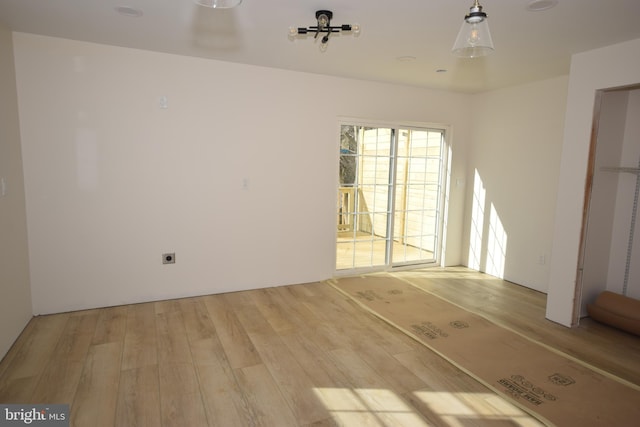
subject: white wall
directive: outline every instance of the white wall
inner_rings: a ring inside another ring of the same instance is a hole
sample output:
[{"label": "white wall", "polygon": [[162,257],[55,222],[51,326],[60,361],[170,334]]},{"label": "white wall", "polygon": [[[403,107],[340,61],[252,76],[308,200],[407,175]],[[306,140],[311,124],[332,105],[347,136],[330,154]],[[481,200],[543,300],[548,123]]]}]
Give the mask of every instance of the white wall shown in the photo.
[{"label": "white wall", "polygon": [[[331,277],[334,271],[339,116],[376,120],[439,123],[453,126],[453,178],[465,182],[466,146],[470,133],[470,96],[199,59],[16,33],[14,38],[27,204],[33,309],[36,314],[319,280]],[[448,265],[459,265],[462,234],[464,187],[452,188],[446,259]],[[176,252],[176,265],[161,265],[162,252]],[[167,96],[168,109],[159,108],[160,97]]]},{"label": "white wall", "polygon": [[0,189],[0,359],[4,356],[31,317],[31,297],[29,283],[29,269],[23,175],[21,154],[18,110],[12,41],[12,36],[9,30],[0,25],[0,177],[5,181],[4,197]]},{"label": "white wall", "polygon": [[564,123],[568,77],[564,76],[505,89],[475,95],[473,102],[473,143],[470,147],[467,193],[465,241],[463,255],[466,265],[543,292],[547,290],[557,183],[560,170],[559,163]]},{"label": "white wall", "polygon": [[640,39],[602,48],[572,56],[561,162],[561,172],[558,184],[558,195],[556,208],[547,310],[547,318],[568,326],[576,323],[580,311],[573,308],[580,303],[576,287],[576,277],[584,201],[588,155],[593,121],[595,95],[597,90],[640,83]]}]

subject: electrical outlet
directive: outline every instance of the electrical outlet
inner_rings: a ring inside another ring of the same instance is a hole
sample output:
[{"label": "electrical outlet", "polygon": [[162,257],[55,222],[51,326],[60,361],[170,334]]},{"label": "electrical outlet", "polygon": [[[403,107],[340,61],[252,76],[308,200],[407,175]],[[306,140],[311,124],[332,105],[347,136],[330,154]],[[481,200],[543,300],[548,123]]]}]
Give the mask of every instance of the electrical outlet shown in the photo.
[{"label": "electrical outlet", "polygon": [[166,253],[162,255],[162,263],[165,264],[174,264],[175,262],[175,253]]}]

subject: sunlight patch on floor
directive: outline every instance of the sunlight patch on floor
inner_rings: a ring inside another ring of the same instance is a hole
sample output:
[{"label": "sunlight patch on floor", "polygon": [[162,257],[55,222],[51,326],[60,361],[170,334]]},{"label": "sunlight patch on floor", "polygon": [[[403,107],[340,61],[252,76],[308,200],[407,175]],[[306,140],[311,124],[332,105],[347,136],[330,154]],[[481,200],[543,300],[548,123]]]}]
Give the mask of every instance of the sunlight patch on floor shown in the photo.
[{"label": "sunlight patch on floor", "polygon": [[490,393],[459,393],[428,391],[420,391],[412,393],[417,405],[421,406],[419,411],[398,394],[388,389],[348,388],[314,388],[315,393],[339,425],[348,425],[421,427],[435,424],[456,427],[464,427],[470,425],[480,425],[540,427],[541,423],[503,398]]},{"label": "sunlight patch on floor", "polygon": [[430,425],[411,407],[395,393],[389,390],[381,389],[358,389],[336,388],[315,388],[315,393],[332,415],[334,419],[339,425],[354,426],[358,425],[375,426],[394,426],[421,427]]},{"label": "sunlight patch on floor", "polygon": [[491,425],[506,425],[528,427],[538,427],[543,425],[524,411],[497,395],[491,393],[451,392],[419,391],[413,393],[419,400],[428,406],[430,410],[449,426],[456,427],[463,427],[469,425],[470,420],[479,421],[484,421]]}]

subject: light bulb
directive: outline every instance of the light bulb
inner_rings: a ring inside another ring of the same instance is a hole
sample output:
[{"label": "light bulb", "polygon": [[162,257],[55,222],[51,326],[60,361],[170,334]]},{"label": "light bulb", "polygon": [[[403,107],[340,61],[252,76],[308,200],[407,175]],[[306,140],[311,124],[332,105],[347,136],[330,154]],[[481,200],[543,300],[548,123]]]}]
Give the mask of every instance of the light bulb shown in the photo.
[{"label": "light bulb", "polygon": [[327,26],[329,22],[329,17],[325,14],[320,14],[317,19],[318,26],[321,28],[323,28]]},{"label": "light bulb", "polygon": [[359,35],[360,33],[360,26],[359,24],[355,24],[351,26],[352,30],[352,33],[355,35]]},{"label": "light bulb", "polygon": [[289,36],[292,37],[293,37],[298,34],[298,32],[297,27],[292,26],[290,27],[289,28]]},{"label": "light bulb", "polygon": [[473,46],[477,45],[480,40],[480,36],[479,32],[477,28],[472,28],[472,29],[469,34],[469,36],[467,40],[469,44],[469,45]]}]

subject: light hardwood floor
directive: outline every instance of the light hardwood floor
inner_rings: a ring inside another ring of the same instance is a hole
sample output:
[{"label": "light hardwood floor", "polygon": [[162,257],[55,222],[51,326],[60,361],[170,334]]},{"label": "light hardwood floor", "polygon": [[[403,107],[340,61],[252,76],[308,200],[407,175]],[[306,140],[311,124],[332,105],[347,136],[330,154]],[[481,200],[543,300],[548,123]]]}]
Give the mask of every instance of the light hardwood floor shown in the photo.
[{"label": "light hardwood floor", "polygon": [[[0,364],[0,403],[70,403],[72,426],[321,426],[325,425],[368,426],[538,426],[535,420],[418,343],[357,306],[325,283],[306,284],[35,317]],[[569,330],[544,319],[545,296],[540,293],[459,267],[393,273],[449,300],[634,383],[640,384],[640,338],[585,320],[579,328]]]}]

